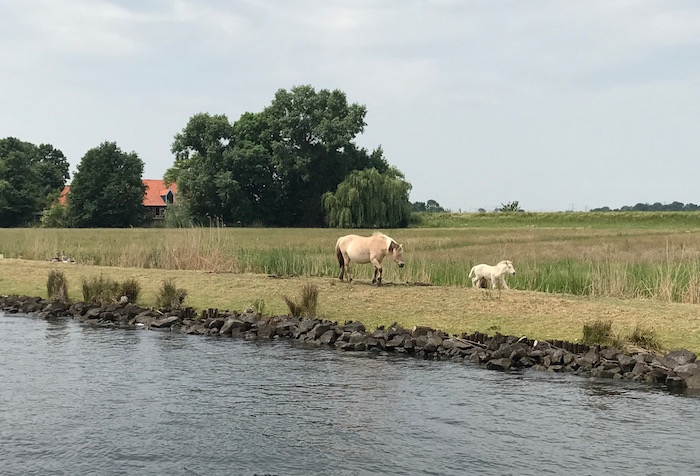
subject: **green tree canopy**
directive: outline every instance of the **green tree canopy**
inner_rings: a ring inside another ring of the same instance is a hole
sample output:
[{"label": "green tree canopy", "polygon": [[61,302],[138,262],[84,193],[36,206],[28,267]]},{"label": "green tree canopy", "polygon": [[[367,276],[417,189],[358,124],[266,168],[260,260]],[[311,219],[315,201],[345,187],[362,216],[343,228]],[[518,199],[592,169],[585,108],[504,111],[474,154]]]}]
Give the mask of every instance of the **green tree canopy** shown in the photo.
[{"label": "green tree canopy", "polygon": [[63,153],[49,144],[42,144],[38,146],[10,137],[5,139],[0,139],[0,227],[9,227],[28,224],[35,221],[38,214],[49,206],[59,195],[69,177],[69,165]]},{"label": "green tree canopy", "polygon": [[411,205],[408,199],[411,186],[397,169],[391,168],[382,174],[374,168],[351,172],[346,179],[338,185],[336,192],[326,192],[323,197],[323,204],[327,217],[328,225],[332,227],[357,228],[387,227],[392,228],[407,226],[411,212]]},{"label": "green tree canopy", "polygon": [[366,149],[357,147],[352,141],[364,128],[365,107],[357,104],[348,104],[345,94],[338,90],[331,91],[323,89],[317,92],[310,86],[296,86],[289,91],[282,89],[277,92],[271,104],[261,112],[243,114],[232,126],[224,115],[198,114],[192,117],[183,131],[175,136],[172,150],[176,157],[175,164],[166,173],[166,181],[177,181],[180,197],[187,202],[194,219],[201,222],[214,219],[227,223],[258,224],[281,226],[320,226],[324,223],[321,197],[325,191],[334,190],[350,171],[373,167],[381,172],[389,168],[380,147],[370,153]]},{"label": "green tree canopy", "polygon": [[144,222],[145,210],[143,203],[145,188],[142,178],[144,164],[135,152],[125,153],[113,142],[104,142],[98,147],[89,150],[83,157],[74,178],[67,198],[69,220],[75,227],[122,227],[137,226]]}]

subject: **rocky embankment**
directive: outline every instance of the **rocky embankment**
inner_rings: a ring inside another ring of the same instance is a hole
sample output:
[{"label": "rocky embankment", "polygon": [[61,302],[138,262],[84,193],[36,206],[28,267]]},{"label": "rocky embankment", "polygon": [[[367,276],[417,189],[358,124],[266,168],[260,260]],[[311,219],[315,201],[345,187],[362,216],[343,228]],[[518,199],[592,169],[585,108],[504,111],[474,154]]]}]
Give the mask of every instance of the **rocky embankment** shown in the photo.
[{"label": "rocky embankment", "polygon": [[20,313],[35,314],[46,319],[66,317],[77,319],[86,324],[105,327],[160,329],[189,334],[232,337],[251,339],[294,339],[318,346],[327,346],[346,351],[381,352],[405,354],[421,358],[444,360],[459,360],[483,365],[489,369],[505,371],[528,368],[558,372],[568,372],[590,377],[630,380],[664,387],[673,392],[691,391],[700,393],[700,363],[695,363],[696,355],[688,350],[676,350],[662,356],[645,352],[627,353],[618,349],[577,344],[559,341],[538,341],[514,336],[474,334],[450,335],[442,331],[424,327],[406,329],[396,324],[369,332],[362,323],[354,321],[343,324],[320,319],[283,316],[268,317],[256,314],[250,309],[245,312],[223,312],[213,309],[205,310],[198,316],[192,308],[162,312],[128,303],[99,305],[85,302],[68,303],[32,297],[4,296],[0,298],[0,308],[7,313]]}]

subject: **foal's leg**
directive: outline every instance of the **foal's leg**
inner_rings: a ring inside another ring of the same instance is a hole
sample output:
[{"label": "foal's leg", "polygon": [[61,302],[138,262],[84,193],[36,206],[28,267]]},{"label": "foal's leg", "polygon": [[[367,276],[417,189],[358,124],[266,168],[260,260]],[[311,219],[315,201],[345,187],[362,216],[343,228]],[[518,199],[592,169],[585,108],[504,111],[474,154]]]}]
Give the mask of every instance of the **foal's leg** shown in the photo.
[{"label": "foal's leg", "polygon": [[504,276],[501,276],[500,278],[503,289],[509,289],[509,286],[508,286]]}]

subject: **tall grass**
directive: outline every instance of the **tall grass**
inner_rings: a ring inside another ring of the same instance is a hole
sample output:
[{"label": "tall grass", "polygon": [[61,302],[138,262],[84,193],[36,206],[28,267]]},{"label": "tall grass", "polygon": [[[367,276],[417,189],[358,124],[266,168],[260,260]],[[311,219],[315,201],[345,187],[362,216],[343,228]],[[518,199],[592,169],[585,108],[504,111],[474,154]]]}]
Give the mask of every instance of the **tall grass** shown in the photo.
[{"label": "tall grass", "polygon": [[[654,299],[672,302],[700,303],[700,215],[692,213],[645,213],[639,227],[630,227],[639,214],[518,214],[501,217],[496,214],[446,214],[447,219],[464,220],[470,227],[452,228],[418,228],[384,231],[404,245],[406,266],[400,270],[390,259],[383,262],[385,283],[426,283],[449,286],[472,286],[467,274],[473,265],[511,259],[518,274],[506,277],[509,285],[516,289],[579,295]],[[0,229],[0,251],[8,258],[47,260],[60,253],[71,257],[79,263],[121,267],[198,270],[210,272],[259,273],[288,276],[338,276],[339,268],[333,249],[335,239],[346,231],[331,229],[281,229],[184,228],[166,229],[67,230],[63,229]],[[351,274],[355,280],[372,280],[373,266],[351,263]],[[373,230],[354,230],[361,234],[370,234]],[[431,214],[430,219],[438,219],[444,214]]]}]

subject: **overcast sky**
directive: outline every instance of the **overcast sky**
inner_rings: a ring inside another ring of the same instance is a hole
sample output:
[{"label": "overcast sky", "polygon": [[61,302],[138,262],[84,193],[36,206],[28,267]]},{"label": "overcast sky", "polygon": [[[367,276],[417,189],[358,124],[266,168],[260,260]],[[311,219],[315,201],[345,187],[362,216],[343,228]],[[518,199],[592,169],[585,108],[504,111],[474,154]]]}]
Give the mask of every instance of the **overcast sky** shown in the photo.
[{"label": "overcast sky", "polygon": [[436,0],[301,0],[176,0],[0,0],[0,137],[13,136],[36,144],[49,143],[65,152],[73,172],[85,153],[105,141],[115,141],[124,152],[135,151],[145,163],[145,178],[160,178],[174,160],[170,150],[173,138],[195,113],[226,114],[232,123],[244,112],[259,112],[269,105],[278,89],[308,84],[318,89],[341,89],[351,101],[367,106],[365,133],[357,138],[357,144],[372,149],[381,145],[390,164],[397,166],[413,186],[410,201],[437,200],[443,207],[465,211],[494,207],[517,199],[527,211],[563,210],[675,201],[700,203],[700,2],[693,0],[480,1]]}]

